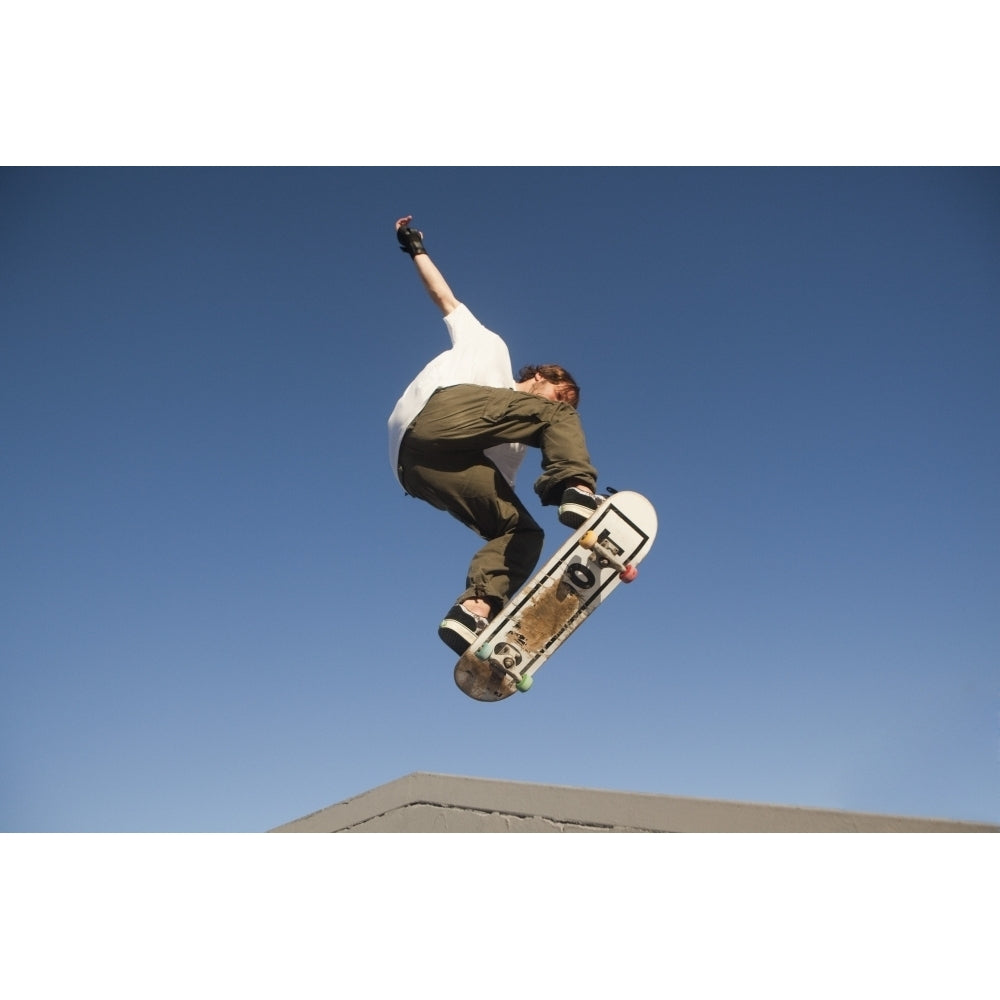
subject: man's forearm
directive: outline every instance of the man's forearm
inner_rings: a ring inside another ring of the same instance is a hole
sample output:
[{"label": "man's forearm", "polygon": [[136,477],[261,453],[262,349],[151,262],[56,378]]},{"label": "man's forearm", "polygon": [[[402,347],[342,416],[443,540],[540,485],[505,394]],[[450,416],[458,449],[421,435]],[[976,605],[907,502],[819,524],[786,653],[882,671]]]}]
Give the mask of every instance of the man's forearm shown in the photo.
[{"label": "man's forearm", "polygon": [[446,317],[460,304],[439,270],[426,252],[413,257],[413,261],[423,284],[431,298],[438,306]]},{"label": "man's forearm", "polygon": [[455,310],[459,304],[440,271],[431,260],[423,243],[423,233],[408,225],[412,220],[412,214],[396,220],[396,235],[401,247],[412,259],[423,284],[431,298],[446,317]]}]

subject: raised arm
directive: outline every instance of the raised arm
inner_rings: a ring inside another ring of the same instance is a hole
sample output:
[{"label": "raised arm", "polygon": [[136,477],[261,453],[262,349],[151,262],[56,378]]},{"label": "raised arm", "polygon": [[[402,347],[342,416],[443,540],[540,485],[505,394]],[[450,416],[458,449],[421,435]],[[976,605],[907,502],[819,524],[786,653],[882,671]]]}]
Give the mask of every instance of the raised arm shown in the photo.
[{"label": "raised arm", "polygon": [[403,250],[411,256],[420,278],[429,295],[445,316],[451,313],[460,304],[442,275],[427,253],[422,242],[422,233],[408,226],[413,216],[406,216],[396,221],[395,226],[398,240]]}]

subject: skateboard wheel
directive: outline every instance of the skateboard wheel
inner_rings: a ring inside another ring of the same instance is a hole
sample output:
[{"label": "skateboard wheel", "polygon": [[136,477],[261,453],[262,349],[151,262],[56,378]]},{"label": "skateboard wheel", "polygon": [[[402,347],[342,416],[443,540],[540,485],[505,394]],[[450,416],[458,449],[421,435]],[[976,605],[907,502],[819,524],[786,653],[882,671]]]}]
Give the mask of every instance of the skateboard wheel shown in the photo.
[{"label": "skateboard wheel", "polygon": [[631,565],[627,565],[624,570],[620,574],[620,578],[623,582],[628,583],[633,582],[638,575],[638,569]]},{"label": "skateboard wheel", "polygon": [[592,530],[587,530],[579,541],[579,545],[584,548],[589,550],[597,543],[598,539],[596,531]]},{"label": "skateboard wheel", "polygon": [[476,648],[475,655],[477,659],[484,660],[488,660],[493,652],[493,647],[490,642],[486,642],[477,649]]},{"label": "skateboard wheel", "polygon": [[525,675],[517,682],[516,687],[519,692],[526,692],[532,687],[533,681],[532,675]]}]

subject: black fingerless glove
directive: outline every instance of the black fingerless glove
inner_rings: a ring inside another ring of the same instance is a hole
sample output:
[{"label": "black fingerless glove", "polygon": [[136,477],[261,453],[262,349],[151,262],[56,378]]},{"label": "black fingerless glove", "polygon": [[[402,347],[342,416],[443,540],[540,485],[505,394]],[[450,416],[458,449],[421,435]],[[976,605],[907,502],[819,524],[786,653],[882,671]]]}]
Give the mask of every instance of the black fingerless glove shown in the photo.
[{"label": "black fingerless glove", "polygon": [[421,234],[418,230],[408,227],[402,227],[397,230],[397,238],[401,246],[402,251],[408,253],[411,259],[420,254],[426,254],[427,252],[423,245]]}]

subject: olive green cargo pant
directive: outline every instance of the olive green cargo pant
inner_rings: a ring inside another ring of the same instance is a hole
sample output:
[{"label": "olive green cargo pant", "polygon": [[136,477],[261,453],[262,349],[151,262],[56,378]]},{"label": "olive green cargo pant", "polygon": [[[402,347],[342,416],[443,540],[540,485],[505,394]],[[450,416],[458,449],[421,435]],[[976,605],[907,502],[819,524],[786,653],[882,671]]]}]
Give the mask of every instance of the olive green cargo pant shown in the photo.
[{"label": "olive green cargo pant", "polygon": [[398,476],[407,493],[451,514],[488,542],[474,555],[467,575],[467,588],[457,602],[475,597],[488,601],[497,611],[530,576],[542,551],[543,531],[483,450],[503,443],[522,443],[542,450],[542,474],[533,486],[543,505],[558,505],[566,481],[580,481],[595,489],[597,470],[591,465],[579,416],[572,406],[515,390],[459,384],[437,390],[408,429],[400,446]]}]

